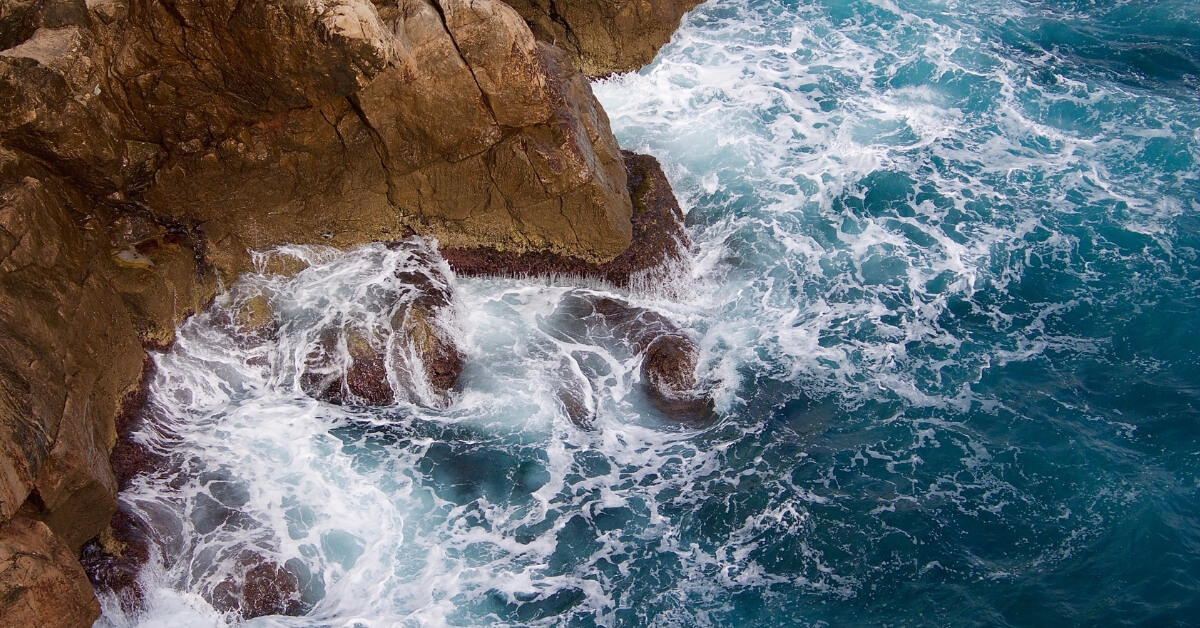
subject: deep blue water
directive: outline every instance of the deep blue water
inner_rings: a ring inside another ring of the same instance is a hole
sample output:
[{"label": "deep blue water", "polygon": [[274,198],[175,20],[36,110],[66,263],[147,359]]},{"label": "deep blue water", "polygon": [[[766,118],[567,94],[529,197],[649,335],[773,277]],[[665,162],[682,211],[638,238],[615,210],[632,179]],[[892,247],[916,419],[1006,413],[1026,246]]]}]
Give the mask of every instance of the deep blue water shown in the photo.
[{"label": "deep blue water", "polygon": [[[673,317],[701,341],[700,376],[716,395],[719,418],[712,427],[672,427],[636,395],[637,360],[604,342],[565,342],[560,300],[603,288],[562,282],[458,278],[460,321],[470,363],[454,401],[442,410],[416,403],[373,412],[322,405],[299,392],[294,368],[316,320],[333,312],[353,317],[369,288],[405,260],[380,247],[324,258],[296,278],[250,277],[240,290],[268,289],[289,339],[236,354],[212,316],[191,321],[173,352],[161,356],[153,393],[162,447],[187,464],[171,478],[147,479],[124,498],[183,538],[154,575],[151,613],[127,619],[108,605],[110,623],[211,625],[223,621],[202,600],[248,545],[306,574],[307,617],[257,619],[261,625],[749,625],[1196,625],[1200,614],[1200,4],[1193,2],[909,2],[714,0],[692,12],[653,66],[594,85],[623,146],[658,156],[684,205],[695,247],[678,293],[619,295]],[[572,361],[590,378],[598,414],[595,431],[576,429],[553,401],[555,374]],[[244,512],[239,524],[203,524],[216,501]]]}]

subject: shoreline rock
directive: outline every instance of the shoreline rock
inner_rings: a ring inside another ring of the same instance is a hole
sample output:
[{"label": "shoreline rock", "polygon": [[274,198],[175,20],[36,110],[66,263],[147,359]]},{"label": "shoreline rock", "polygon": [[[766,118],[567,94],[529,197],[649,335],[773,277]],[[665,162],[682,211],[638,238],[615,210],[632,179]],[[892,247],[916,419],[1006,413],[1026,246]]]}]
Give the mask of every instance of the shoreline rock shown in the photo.
[{"label": "shoreline rock", "polygon": [[591,0],[506,0],[526,21],[538,40],[554,43],[565,49],[579,68],[590,77],[596,78],[624,72],[635,71],[653,60],[660,47],[668,42],[686,12],[700,4],[704,0],[643,0],[636,2],[611,2]]},{"label": "shoreline rock", "polygon": [[83,569],[72,551],[42,522],[19,515],[0,526],[0,609],[3,613],[1,622],[6,626],[38,626],[48,628],[90,626],[100,615],[100,606],[89,584]]},{"label": "shoreline rock", "polygon": [[[0,9],[0,485],[0,544],[29,535],[72,553],[97,536],[120,542],[116,493],[134,471],[158,463],[120,435],[127,431],[124,403],[144,387],[146,348],[167,349],[180,323],[209,303],[220,286],[253,267],[250,251],[287,243],[345,246],[428,234],[484,260],[484,272],[564,272],[594,277],[600,268],[618,284],[681,253],[659,255],[655,249],[687,245],[662,171],[620,153],[603,110],[570,54],[538,38],[518,12],[495,0],[331,0],[316,4],[270,0],[250,6],[234,0],[22,0]],[[454,352],[439,346],[420,313],[401,323],[436,358],[423,362],[426,377],[439,387],[456,373]],[[652,216],[671,216],[673,239],[630,245],[635,228],[643,239],[669,229]],[[0,616],[9,616],[25,597],[0,594]],[[653,18],[673,29],[686,1]],[[83,582],[79,572],[58,570],[45,583]],[[259,310],[245,320],[265,323],[247,333],[271,333]]]},{"label": "shoreline rock", "polygon": [[637,275],[659,271],[669,273],[673,264],[678,264],[687,259],[687,250],[691,243],[685,228],[683,214],[658,161],[653,156],[621,151],[627,171],[628,187],[634,208],[632,216],[633,238],[631,246],[610,262],[596,263],[548,252],[526,253],[483,247],[464,248],[441,247],[440,252],[456,273],[465,275],[510,276],[562,275],[603,280],[625,289]]}]

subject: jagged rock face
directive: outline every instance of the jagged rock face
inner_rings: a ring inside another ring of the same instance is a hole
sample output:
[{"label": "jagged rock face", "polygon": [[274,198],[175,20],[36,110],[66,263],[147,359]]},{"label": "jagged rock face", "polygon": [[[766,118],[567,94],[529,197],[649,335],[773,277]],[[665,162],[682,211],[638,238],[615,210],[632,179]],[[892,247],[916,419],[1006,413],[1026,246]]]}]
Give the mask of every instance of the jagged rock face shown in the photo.
[{"label": "jagged rock face", "polygon": [[36,626],[48,628],[90,626],[100,615],[100,607],[73,552],[42,522],[23,517],[17,517],[0,526],[0,624],[7,626]]},{"label": "jagged rock face", "polygon": [[[127,400],[136,396],[143,374],[144,344],[153,344],[155,335],[147,323],[153,318],[154,328],[170,330],[207,300],[206,281],[198,272],[195,251],[182,244],[161,242],[136,254],[145,231],[107,231],[117,221],[62,179],[0,146],[0,522],[16,515],[44,522],[49,534],[70,553],[103,530],[116,507],[116,482],[108,459],[116,437],[116,420]],[[49,580],[83,578],[82,571],[41,571]],[[27,625],[42,625],[63,615],[54,607],[41,607],[52,615]],[[119,264],[121,254],[136,263],[132,269]],[[138,272],[137,282],[124,282],[124,273]]]},{"label": "jagged rock face", "polygon": [[42,3],[74,7],[72,19],[36,28],[14,16],[9,40],[28,38],[0,53],[0,140],[54,165],[89,194],[116,203],[135,202],[159,218],[193,228],[208,242],[210,257],[229,279],[249,266],[246,248],[264,248],[281,242],[344,245],[421,233],[453,245],[488,245],[507,250],[550,251],[594,261],[608,261],[628,247],[630,206],[621,158],[607,120],[584,79],[555,47],[538,44],[519,14],[497,0],[424,0],[289,2],[111,0],[84,5],[82,0],[48,0]]},{"label": "jagged rock face", "polygon": [[74,549],[101,530],[115,507],[115,485],[106,458],[115,438],[114,420],[122,397],[134,390],[141,374],[142,348],[121,298],[104,276],[106,256],[90,257],[97,247],[76,228],[69,212],[73,200],[62,194],[63,184],[44,172],[45,183],[28,175],[0,189],[0,392],[0,514],[5,520],[19,509],[44,521]]},{"label": "jagged rock face", "polygon": [[652,61],[659,48],[668,41],[685,13],[699,4],[703,0],[634,0],[619,2],[608,0],[506,0],[530,25],[533,32],[540,40],[554,43],[568,52],[579,68],[589,76],[600,77],[615,73],[634,71]]}]

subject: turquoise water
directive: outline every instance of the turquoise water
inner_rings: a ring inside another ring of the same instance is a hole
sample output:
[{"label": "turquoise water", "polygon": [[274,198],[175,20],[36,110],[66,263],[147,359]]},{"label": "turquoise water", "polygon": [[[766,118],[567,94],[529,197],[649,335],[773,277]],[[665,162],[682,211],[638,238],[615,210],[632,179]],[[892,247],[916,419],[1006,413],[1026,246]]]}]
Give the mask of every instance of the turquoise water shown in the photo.
[{"label": "turquoise water", "polygon": [[[300,393],[295,368],[318,319],[357,313],[365,294],[408,258],[378,246],[346,254],[311,250],[315,265],[294,279],[251,276],[241,288],[268,288],[284,331],[282,341],[238,350],[211,314],[190,321],[173,351],[161,356],[151,398],[158,425],[142,434],[181,464],[169,477],[144,478],[123,499],[178,540],[146,578],[150,611],[127,618],[107,599],[108,625],[211,625],[233,620],[208,607],[205,598],[247,547],[304,575],[305,618],[259,618],[254,625],[323,626],[458,625],[1190,625],[1200,616],[1200,5],[1193,2],[798,2],[718,0],[697,8],[650,68],[594,85],[623,146],[658,156],[680,196],[696,247],[674,290],[616,295],[675,319],[701,343],[700,379],[714,392],[719,419],[708,427],[673,427],[638,396],[637,358],[603,338],[590,339],[554,312],[572,297],[611,290],[562,282],[457,278],[459,326],[468,354],[468,369],[448,406],[416,401],[378,411],[322,405]],[[598,419],[592,432],[574,427],[554,398],[565,363],[588,380]],[[242,515],[213,519],[217,503]]]}]

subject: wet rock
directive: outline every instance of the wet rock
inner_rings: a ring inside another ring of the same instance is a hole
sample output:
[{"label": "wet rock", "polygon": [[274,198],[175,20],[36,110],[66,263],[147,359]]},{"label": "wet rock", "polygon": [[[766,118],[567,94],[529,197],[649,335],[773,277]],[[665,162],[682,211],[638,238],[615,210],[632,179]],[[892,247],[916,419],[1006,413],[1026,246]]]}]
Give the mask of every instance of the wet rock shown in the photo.
[{"label": "wet rock", "polygon": [[239,303],[233,315],[234,321],[241,332],[258,337],[267,337],[273,335],[277,329],[274,311],[268,295],[259,292]]},{"label": "wet rock", "polygon": [[270,251],[259,255],[255,261],[256,269],[268,275],[275,275],[290,278],[307,269],[309,265],[307,261],[295,255],[280,251]]},{"label": "wet rock", "polygon": [[679,334],[666,334],[651,340],[644,353],[641,371],[642,380],[646,384],[651,402],[664,414],[682,420],[700,420],[709,416],[713,410],[712,400],[697,389],[695,375],[698,356],[698,347],[689,337]]},{"label": "wet rock", "polygon": [[80,562],[95,590],[111,593],[116,598],[124,612],[132,614],[144,606],[144,594],[138,582],[139,573],[151,559],[155,548],[150,526],[135,515],[122,508],[114,514],[109,527],[96,539],[85,545],[81,551]]},{"label": "wet rock", "polygon": [[[175,341],[175,330],[188,317],[203,309],[217,293],[217,274],[206,264],[201,262],[194,239],[185,232],[172,232],[157,224],[151,223],[133,234],[149,231],[153,234],[132,242],[121,234],[114,233],[112,263],[105,272],[115,290],[124,299],[144,346],[161,350],[169,347]],[[118,224],[128,224],[130,217],[124,217]]]},{"label": "wet rock", "polygon": [[[627,168],[588,82],[561,50],[533,38],[526,25],[497,0],[329,0],[317,2],[11,0],[0,5],[0,523],[19,513],[39,519],[72,550],[105,530],[116,507],[117,479],[109,465],[121,400],[138,386],[144,347],[168,347],[179,323],[210,300],[217,286],[254,267],[249,251],[291,243],[343,246],[422,233],[458,247],[521,253],[536,252],[591,263],[606,263],[629,248],[632,227]],[[435,306],[407,317],[408,345],[420,349],[421,379],[435,390],[451,384],[462,364]],[[383,402],[388,365],[368,329],[365,342],[340,340],[348,355],[339,388],[344,398]],[[117,454],[132,469],[148,462],[131,447]]]},{"label": "wet rock", "polygon": [[17,517],[0,526],[0,623],[6,626],[28,626],[72,628],[91,625],[100,615],[100,608],[85,574],[68,546],[54,535],[45,523],[23,517]]},{"label": "wet rock", "polygon": [[574,425],[582,429],[591,429],[596,417],[595,400],[592,393],[591,384],[570,358],[565,358],[557,371],[558,379],[555,396],[563,412]]},{"label": "wet rock", "polygon": [[395,273],[395,283],[381,282],[374,296],[359,304],[363,310],[349,314],[355,319],[337,323],[319,332],[305,359],[305,371],[301,375],[301,388],[312,396],[334,403],[385,405],[400,399],[417,403],[443,404],[462,371],[465,358],[451,323],[454,315],[450,279],[444,272],[444,263],[423,243],[410,242],[390,245],[403,248],[409,259]]},{"label": "wet rock", "polygon": [[234,573],[215,586],[211,594],[211,602],[216,610],[227,613],[235,612],[244,620],[270,615],[301,615],[304,609],[299,592],[299,580],[296,574],[277,564],[256,554],[244,552],[238,561]]},{"label": "wet rock", "polygon": [[558,274],[601,279],[623,288],[635,283],[653,286],[668,292],[686,270],[689,239],[685,230],[683,214],[659,163],[651,156],[622,151],[632,203],[632,244],[612,261],[599,264],[550,252],[527,253],[483,247],[442,246],[441,253],[459,274],[513,276]]},{"label": "wet rock", "polygon": [[589,76],[600,77],[615,73],[634,71],[653,60],[658,49],[669,40],[684,14],[703,0],[641,0],[634,2],[614,2],[607,0],[572,0],[567,2],[551,0],[506,0],[529,24],[538,39],[559,44],[570,54],[574,62]]},{"label": "wet rock", "polygon": [[[402,318],[398,328],[407,342],[407,347],[421,367],[425,378],[435,391],[447,391],[453,387],[464,367],[464,354],[446,328],[438,322],[436,310],[426,303],[416,302],[397,318]],[[397,328],[396,320],[393,318],[393,329]]]},{"label": "wet rock", "polygon": [[[694,340],[669,318],[650,309],[633,306],[621,300],[576,291],[565,296],[548,321],[549,333],[567,342],[598,343],[622,359],[641,357],[640,376],[643,390],[653,406],[671,420],[687,423],[703,423],[713,418],[713,403],[707,392],[696,380],[699,349]],[[584,404],[588,390],[580,388],[576,381],[581,376],[586,384],[588,376],[566,366],[560,370],[561,381],[558,397],[569,417],[578,425],[586,427],[594,410]]]},{"label": "wet rock", "polygon": [[305,364],[306,369],[301,378],[301,387],[309,395],[334,404],[388,405],[394,401],[394,392],[389,381],[386,366],[386,341],[381,330],[349,325],[339,330],[327,329],[322,332],[317,342],[310,351]]}]

